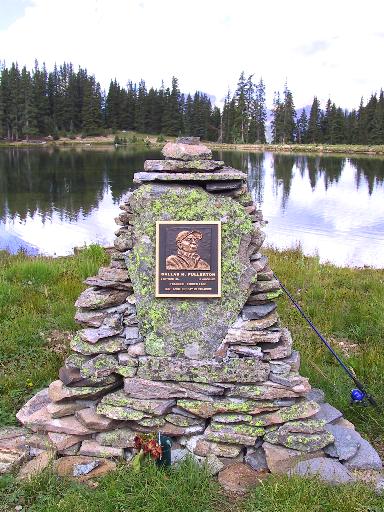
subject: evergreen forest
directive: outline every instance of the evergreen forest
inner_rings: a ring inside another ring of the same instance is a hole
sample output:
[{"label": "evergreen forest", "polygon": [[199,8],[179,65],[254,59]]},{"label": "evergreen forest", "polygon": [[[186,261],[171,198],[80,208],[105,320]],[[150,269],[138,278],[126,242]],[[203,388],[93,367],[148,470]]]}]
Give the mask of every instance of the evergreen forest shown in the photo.
[{"label": "evergreen forest", "polygon": [[320,143],[329,144],[384,144],[384,90],[372,95],[366,103],[362,98],[358,107],[349,111],[342,109],[329,98],[323,110],[316,95],[310,108],[296,110],[293,95],[286,84],[282,93],[275,92],[272,111],[267,111],[265,95],[265,85],[262,79],[255,81],[252,75],[247,76],[242,71],[234,93],[228,91],[222,110],[213,104],[207,94],[197,91],[193,94],[185,94],[180,91],[177,77],[173,77],[169,88],[162,83],[160,88],[147,87],[144,79],[137,84],[129,80],[125,87],[112,80],[107,91],[102,90],[95,77],[79,66],[77,71],[72,64],[65,63],[48,71],[45,65],[40,66],[36,60],[34,69],[20,68],[17,63],[0,67],[0,138],[12,141],[37,139],[50,136],[57,140],[60,136],[74,137],[78,134],[85,136],[95,136],[123,130],[151,134],[200,136],[204,140],[228,143],[249,144],[271,142],[277,144],[299,143],[304,144]]}]

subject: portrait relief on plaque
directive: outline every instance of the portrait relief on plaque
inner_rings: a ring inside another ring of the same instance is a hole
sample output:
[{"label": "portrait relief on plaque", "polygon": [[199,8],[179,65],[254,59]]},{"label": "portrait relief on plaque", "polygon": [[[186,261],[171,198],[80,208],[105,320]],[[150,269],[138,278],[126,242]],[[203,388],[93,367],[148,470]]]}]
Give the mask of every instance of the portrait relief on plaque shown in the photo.
[{"label": "portrait relief on plaque", "polygon": [[206,221],[158,221],[156,228],[156,296],[161,297],[220,297],[221,293],[221,223],[217,221],[210,222]]}]

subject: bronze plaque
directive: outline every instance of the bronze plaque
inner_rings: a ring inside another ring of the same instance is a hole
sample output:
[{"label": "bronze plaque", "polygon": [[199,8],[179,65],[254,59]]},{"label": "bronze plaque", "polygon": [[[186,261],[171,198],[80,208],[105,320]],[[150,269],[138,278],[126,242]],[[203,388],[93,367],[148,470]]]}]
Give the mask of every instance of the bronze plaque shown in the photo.
[{"label": "bronze plaque", "polygon": [[156,226],[156,297],[201,297],[205,298],[221,296],[221,221],[157,221]]}]

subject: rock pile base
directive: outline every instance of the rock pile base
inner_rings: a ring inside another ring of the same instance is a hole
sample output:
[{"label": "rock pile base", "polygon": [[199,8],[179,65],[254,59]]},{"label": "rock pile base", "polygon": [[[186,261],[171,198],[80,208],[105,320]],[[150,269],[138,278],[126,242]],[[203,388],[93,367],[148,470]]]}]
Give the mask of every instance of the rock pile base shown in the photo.
[{"label": "rock pile base", "polygon": [[[127,195],[121,206],[111,263],[84,282],[89,286],[76,301],[76,320],[82,326],[71,342],[72,352],[59,372],[59,379],[37,394],[18,412],[17,417],[24,427],[0,433],[0,473],[49,448],[68,460],[56,462],[61,472],[82,470],[73,461],[90,461],[108,459],[131,459],[134,452],[134,438],[138,433],[159,432],[173,438],[173,460],[180,460],[189,453],[199,461],[206,461],[222,482],[234,482],[241,475],[253,482],[250,474],[278,473],[319,474],[333,482],[352,481],[354,469],[380,470],[383,466],[377,453],[330,404],[323,403],[323,393],[312,390],[308,380],[300,375],[300,354],[292,349],[292,335],[280,323],[275,302],[281,291],[265,256],[259,252],[264,238],[262,231],[263,219],[247,190],[245,174],[212,159],[210,150],[193,139],[184,138],[181,142],[167,144],[163,150],[166,160],[145,161],[144,171],[134,175],[139,189]],[[155,223],[162,220],[183,221],[219,220],[222,224],[222,297],[206,299],[155,298]],[[100,462],[89,473],[101,471]]]}]

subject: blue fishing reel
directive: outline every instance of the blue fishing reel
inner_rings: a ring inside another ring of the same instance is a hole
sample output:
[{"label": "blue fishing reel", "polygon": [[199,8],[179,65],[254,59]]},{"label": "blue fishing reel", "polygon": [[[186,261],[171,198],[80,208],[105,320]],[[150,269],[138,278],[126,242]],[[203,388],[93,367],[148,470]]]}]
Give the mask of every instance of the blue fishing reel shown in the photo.
[{"label": "blue fishing reel", "polygon": [[354,404],[358,404],[365,405],[365,403],[364,401],[367,396],[365,392],[364,392],[359,389],[353,389],[351,392],[351,403]]}]

